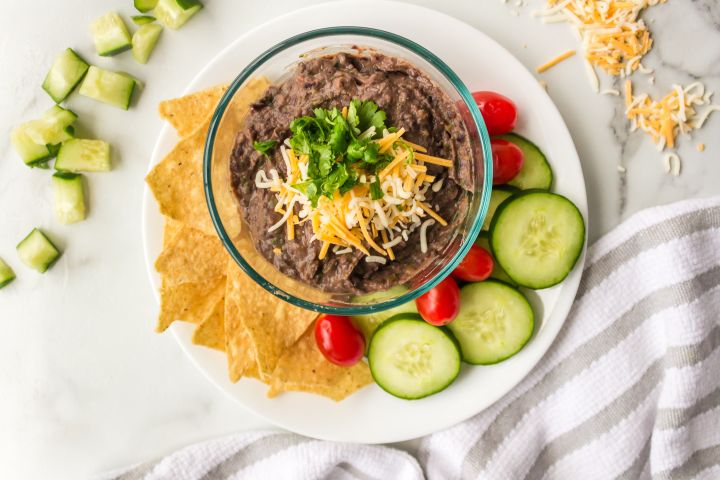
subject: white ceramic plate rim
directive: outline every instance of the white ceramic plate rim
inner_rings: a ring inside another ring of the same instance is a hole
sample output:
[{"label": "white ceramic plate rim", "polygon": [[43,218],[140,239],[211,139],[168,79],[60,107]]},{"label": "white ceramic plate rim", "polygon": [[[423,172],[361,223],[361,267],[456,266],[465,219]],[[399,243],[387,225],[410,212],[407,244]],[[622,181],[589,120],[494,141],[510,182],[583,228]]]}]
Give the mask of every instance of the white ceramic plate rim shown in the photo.
[{"label": "white ceramic plate rim", "polygon": [[[393,398],[372,384],[340,403],[310,394],[291,392],[274,399],[264,398],[265,387],[255,380],[246,378],[233,385],[227,378],[225,357],[221,353],[193,345],[191,341],[192,326],[176,322],[171,329],[182,350],[214,385],[251,411],[273,424],[310,437],[338,441],[381,443],[400,441],[425,435],[456,424],[487,408],[520,382],[541,359],[557,335],[570,309],[579,285],[585,255],[584,251],[575,268],[562,284],[541,292],[543,315],[540,327],[531,341],[519,354],[500,364],[487,367],[464,367],[459,379],[447,390],[422,400],[410,402]],[[518,129],[532,138],[548,155],[556,174],[556,191],[572,199],[587,220],[587,201],[584,181],[578,156],[567,128],[557,109],[529,71],[506,50],[483,33],[456,19],[433,10],[403,3],[374,0],[359,2],[347,0],[309,7],[286,14],[245,33],[220,52],[192,80],[184,93],[189,93],[223,81],[231,81],[244,65],[238,65],[220,80],[219,73],[228,57],[248,54],[238,49],[251,50],[250,60],[276,42],[291,35],[323,26],[353,25],[383,28],[416,41],[440,56],[456,71],[471,90],[483,89],[514,90],[519,109],[527,108],[527,118],[542,117],[542,121],[520,122]],[[146,185],[143,200],[142,229],[145,258],[151,285],[158,301],[160,279],[153,265],[162,245],[162,219],[157,204]],[[494,78],[465,78],[462,73],[464,62],[457,60],[465,54],[471,59],[473,50],[481,45],[484,53],[480,58],[494,57],[494,72],[506,71],[504,82]],[[149,169],[159,162],[179,139],[167,123],[162,128],[152,154]],[[473,42],[457,42],[449,50],[446,39],[433,35],[421,38],[402,28],[409,24],[419,31],[424,22],[436,32],[452,31],[455,39],[473,38]],[[453,51],[451,60],[440,52]],[[380,19],[371,12],[385,12]]]}]

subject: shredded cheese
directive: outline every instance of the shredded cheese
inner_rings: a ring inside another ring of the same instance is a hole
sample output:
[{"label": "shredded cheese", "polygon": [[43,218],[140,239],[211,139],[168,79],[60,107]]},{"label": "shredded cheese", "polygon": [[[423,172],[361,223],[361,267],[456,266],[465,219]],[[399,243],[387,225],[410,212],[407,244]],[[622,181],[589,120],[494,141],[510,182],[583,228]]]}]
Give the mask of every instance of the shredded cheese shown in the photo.
[{"label": "shredded cheese", "polygon": [[537,73],[542,73],[556,65],[566,59],[576,54],[576,50],[569,50],[540,66],[536,68]]},{"label": "shredded cheese", "polygon": [[[650,136],[658,149],[674,148],[678,134],[686,135],[701,127],[712,112],[720,110],[720,105],[709,104],[712,94],[708,95],[703,84],[696,82],[686,86],[673,85],[672,90],[659,100],[654,100],[648,94],[634,95],[633,86],[631,79],[625,79],[625,113],[633,128],[639,128]],[[666,162],[677,162],[678,168],[666,167],[666,171],[675,175],[680,173],[679,160],[668,160],[676,157],[666,156]]]},{"label": "shredded cheese", "polygon": [[[358,183],[349,191],[342,194],[335,192],[331,198],[321,196],[314,207],[305,194],[295,187],[296,183],[308,180],[308,156],[295,154],[288,140],[281,144],[281,152],[287,175],[283,180],[277,170],[258,171],[255,180],[256,186],[275,192],[276,204],[273,210],[282,217],[267,230],[273,231],[285,226],[288,240],[296,239],[296,229],[307,222],[312,231],[312,240],[322,242],[318,258],[325,259],[329,252],[339,256],[359,250],[364,256],[366,262],[383,264],[396,259],[393,249],[403,241],[407,242],[414,231],[419,230],[421,248],[427,249],[427,228],[436,223],[447,227],[447,222],[425,202],[428,191],[438,192],[442,188],[443,180],[427,174],[429,164],[453,169],[453,161],[427,154],[427,149],[401,138],[406,131],[402,128],[393,133],[384,132],[384,136],[377,141],[380,150],[384,150],[392,159],[379,173],[359,172]],[[374,201],[370,197],[370,185],[379,181],[383,197]]]}]

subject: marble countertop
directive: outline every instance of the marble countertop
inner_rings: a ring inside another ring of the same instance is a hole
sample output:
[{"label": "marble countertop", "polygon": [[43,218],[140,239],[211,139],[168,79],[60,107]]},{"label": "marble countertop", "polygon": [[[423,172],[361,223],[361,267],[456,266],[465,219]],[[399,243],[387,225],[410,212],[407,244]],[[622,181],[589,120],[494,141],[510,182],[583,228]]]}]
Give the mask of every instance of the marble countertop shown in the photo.
[{"label": "marble countertop", "polygon": [[[159,100],[179,95],[196,72],[218,51],[242,32],[298,5],[291,0],[269,2],[205,0],[206,9],[179,32],[165,32],[148,66],[136,65],[129,54],[108,60],[95,57],[87,28],[91,20],[113,8],[130,15],[131,1],[39,0],[31,2],[7,2],[0,17],[0,181],[0,255],[14,267],[20,278],[0,293],[0,478],[86,478],[101,471],[152,458],[187,444],[221,434],[268,426],[211,387],[180,350],[172,337],[151,334],[157,307],[147,279],[141,244],[141,197],[148,159],[161,123],[154,109]],[[541,75],[569,127],[580,155],[589,194],[591,242],[636,210],[681,199],[720,194],[720,113],[691,139],[681,138],[679,152],[683,160],[683,173],[676,178],[663,172],[661,157],[643,133],[628,134],[620,98],[592,93],[579,58],[573,58]],[[53,217],[48,173],[26,169],[11,150],[8,139],[12,126],[47,109],[52,103],[39,86],[53,57],[67,45],[78,49],[95,63],[131,72],[146,82],[138,105],[128,113],[106,107],[75,95],[68,104],[80,115],[82,136],[103,138],[119,148],[113,173],[91,175],[89,220],[73,226],[59,226]],[[649,9],[643,16],[649,23],[656,44],[643,63],[656,69],[654,86],[640,76],[635,87],[657,96],[674,84],[702,80],[710,90],[720,90],[720,5],[714,0],[674,0]],[[490,0],[423,0],[415,2],[453,15],[488,33],[531,69],[568,49],[577,48],[577,40],[567,25],[544,25],[529,14],[543,2],[530,0],[526,7]],[[48,274],[40,276],[20,265],[14,251],[15,244],[34,226],[44,227],[66,252]],[[603,87],[618,87],[619,81],[602,77]],[[707,148],[702,154],[694,148],[701,141]]]}]

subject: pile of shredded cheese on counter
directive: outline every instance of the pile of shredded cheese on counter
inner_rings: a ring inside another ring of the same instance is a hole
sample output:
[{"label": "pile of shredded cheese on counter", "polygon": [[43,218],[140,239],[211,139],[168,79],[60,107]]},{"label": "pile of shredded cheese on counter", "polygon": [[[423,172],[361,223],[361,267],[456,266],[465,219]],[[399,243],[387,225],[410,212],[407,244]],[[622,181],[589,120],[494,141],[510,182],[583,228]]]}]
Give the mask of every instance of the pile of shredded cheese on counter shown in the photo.
[{"label": "pile of shredded cheese on counter", "polygon": [[[614,89],[600,90],[600,83],[595,69],[599,68],[611,76],[629,77],[637,70],[645,74],[652,75],[653,70],[644,66],[641,62],[643,56],[651,49],[653,43],[648,27],[638,15],[647,7],[665,3],[666,0],[548,0],[544,9],[533,13],[545,23],[565,22],[572,25],[583,47],[585,67],[594,91],[604,94],[615,95],[621,93]],[[628,77],[625,82],[625,113],[633,131],[639,129],[647,133],[660,151],[675,148],[678,134],[688,135],[702,126],[712,112],[720,110],[720,105],[710,104],[712,92],[706,92],[703,83],[695,82],[685,86],[673,85],[671,91],[660,100],[654,100],[647,94],[633,95],[633,83]],[[680,160],[676,153],[667,153],[664,158],[666,172],[676,175],[680,173]],[[542,72],[571,56],[573,51],[569,51],[539,67],[537,72]],[[650,75],[649,83],[654,84],[654,77]]]},{"label": "pile of shredded cheese on counter", "polygon": [[[332,245],[334,255],[350,254],[355,248],[365,254],[365,261],[384,264],[395,259],[393,248],[403,241],[408,241],[409,235],[419,228],[420,246],[423,253],[427,252],[427,228],[437,222],[444,227],[448,223],[425,202],[429,188],[437,193],[442,187],[442,181],[428,174],[427,163],[452,168],[454,164],[449,160],[428,155],[426,149],[401,138],[405,131],[401,128],[395,133],[383,132],[383,137],[377,140],[379,152],[389,154],[393,160],[376,175],[361,174],[357,185],[343,194],[335,192],[332,199],[322,195],[315,208],[306,195],[292,185],[308,179],[308,155],[297,156],[286,141],[281,150],[289,177],[283,180],[275,168],[266,173],[263,169],[257,172],[255,183],[258,188],[269,189],[276,194],[277,203],[274,210],[283,216],[268,231],[286,227],[288,240],[293,240],[295,236],[295,227],[308,221],[312,224],[313,239],[322,242],[319,259],[325,259]],[[383,198],[373,199],[371,195],[371,185],[378,179]],[[294,213],[297,204],[299,213]],[[371,248],[364,246],[363,241]]]},{"label": "pile of shredded cheese on counter", "polygon": [[663,0],[548,0],[546,8],[535,13],[545,23],[566,22],[572,25],[580,40],[584,51],[588,72],[595,91],[599,91],[599,83],[594,68],[598,67],[611,75],[627,76],[638,68],[650,74],[650,70],[641,65],[641,59],[650,50],[652,43],[649,31],[643,20],[638,18],[640,13],[644,8],[666,2]]}]

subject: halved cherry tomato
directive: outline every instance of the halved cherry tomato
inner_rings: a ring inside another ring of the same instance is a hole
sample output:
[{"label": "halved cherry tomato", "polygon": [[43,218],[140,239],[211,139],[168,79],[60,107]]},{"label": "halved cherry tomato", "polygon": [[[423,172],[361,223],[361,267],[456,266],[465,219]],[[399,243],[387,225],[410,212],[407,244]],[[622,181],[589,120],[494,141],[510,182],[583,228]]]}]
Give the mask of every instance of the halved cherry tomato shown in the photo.
[{"label": "halved cherry tomato", "polygon": [[432,289],[416,299],[416,305],[420,314],[425,321],[432,325],[439,326],[445,325],[453,321],[459,312],[460,304],[460,290],[455,280],[451,277],[447,277]]},{"label": "halved cherry tomato", "polygon": [[511,142],[501,139],[492,139],[491,144],[493,160],[493,184],[495,185],[508,183],[511,180],[518,174],[522,167],[524,162],[524,155],[521,149]]},{"label": "halved cherry tomato", "polygon": [[514,129],[517,118],[517,110],[513,101],[506,97],[498,93],[490,91],[479,91],[472,94],[481,112],[490,135],[499,135],[507,133]]},{"label": "halved cherry tomato", "polygon": [[334,315],[322,315],[316,320],[315,329],[315,337],[317,346],[323,355],[332,363],[342,366],[350,366],[356,363],[363,357],[365,350],[365,340],[362,334],[352,323],[349,317]]},{"label": "halved cherry tomato", "polygon": [[485,280],[491,275],[494,266],[494,262],[490,253],[483,248],[477,245],[473,245],[461,262],[452,273],[452,276],[460,280],[468,282],[477,282]]}]

